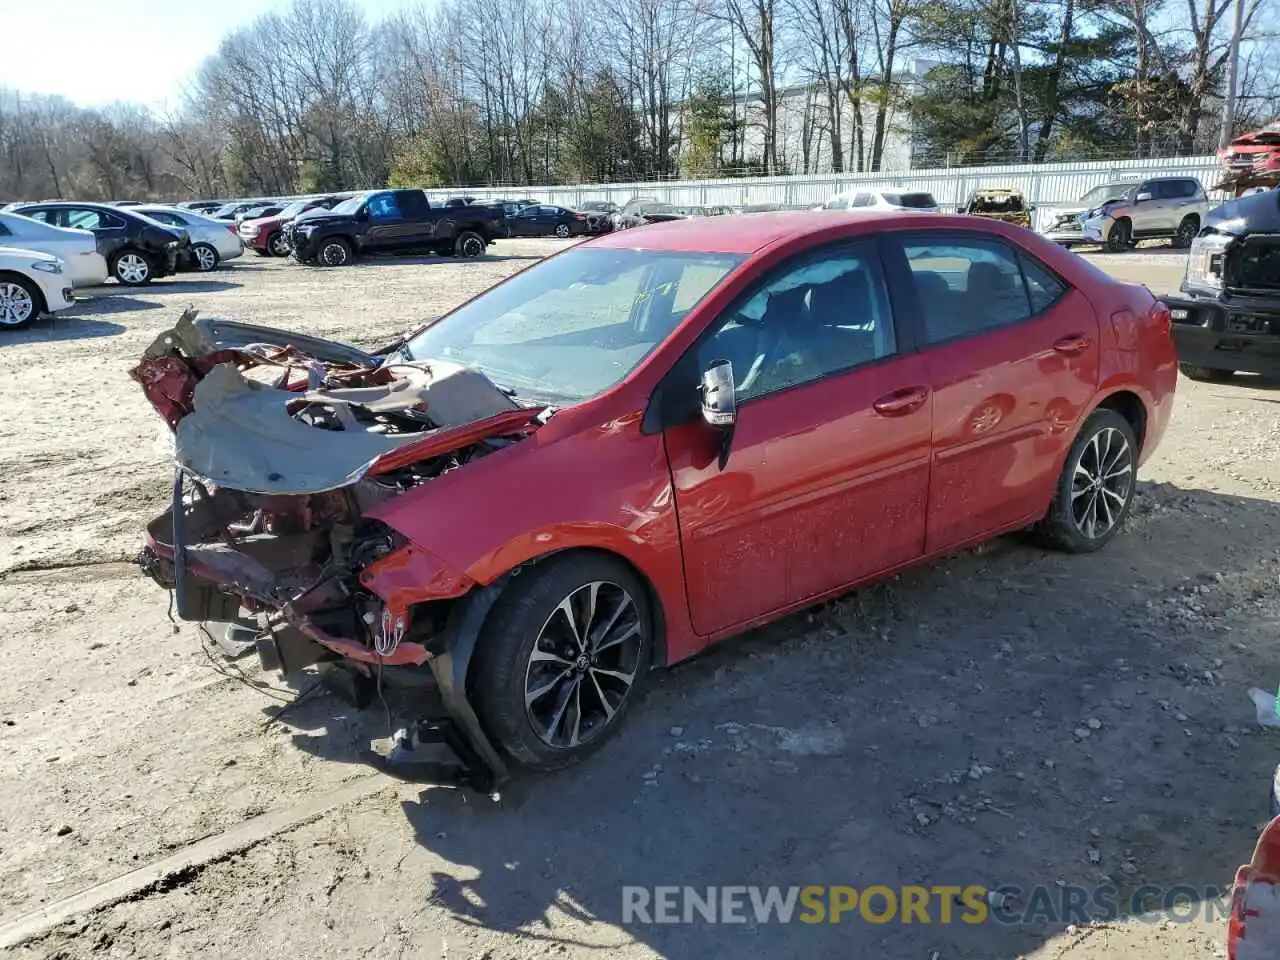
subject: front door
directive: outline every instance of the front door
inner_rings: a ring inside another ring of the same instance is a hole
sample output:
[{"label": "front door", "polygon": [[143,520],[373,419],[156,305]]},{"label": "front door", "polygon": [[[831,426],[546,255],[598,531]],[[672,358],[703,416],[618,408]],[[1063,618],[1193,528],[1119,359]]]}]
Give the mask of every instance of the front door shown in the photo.
[{"label": "front door", "polygon": [[[1051,500],[1063,456],[1074,437],[1074,428],[1095,392],[1099,374],[1099,325],[1088,300],[1024,251],[994,238],[952,230],[897,236],[918,307],[907,307],[915,321],[934,401],[933,456],[929,496],[927,550],[931,552],[957,547],[1039,518]],[[911,292],[898,297],[910,304]]]},{"label": "front door", "polygon": [[402,202],[395,192],[377,193],[370,197],[365,207],[369,222],[362,240],[362,248],[372,251],[388,251],[402,249],[412,244],[413,223],[406,218],[406,212],[401,209]]},{"label": "front door", "polygon": [[680,526],[689,602],[695,631],[705,636],[803,602],[919,557],[924,547],[931,411],[924,364],[917,355],[901,353],[876,244],[869,242],[828,248],[779,267],[714,324],[682,367],[694,375],[674,388],[695,391],[697,374],[718,359],[732,362],[739,406],[727,462],[720,468],[718,434],[699,420],[667,428],[666,443]]}]

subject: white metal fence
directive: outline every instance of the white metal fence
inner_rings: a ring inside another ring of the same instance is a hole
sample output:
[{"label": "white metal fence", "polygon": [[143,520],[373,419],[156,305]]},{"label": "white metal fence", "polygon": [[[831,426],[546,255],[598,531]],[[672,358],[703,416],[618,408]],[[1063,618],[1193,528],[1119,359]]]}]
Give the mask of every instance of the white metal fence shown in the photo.
[{"label": "white metal fence", "polygon": [[1173,175],[1197,177],[1208,191],[1222,178],[1222,169],[1216,156],[1201,156],[1163,159],[926,169],[882,173],[802,175],[715,180],[462,189],[428,191],[433,200],[462,195],[484,198],[534,198],[547,203],[571,207],[592,200],[610,200],[621,205],[635,197],[648,197],[678,205],[730,205],[765,204],[808,205],[823,202],[838,192],[860,186],[931,192],[942,207],[961,205],[973,190],[990,187],[1018,188],[1035,204],[1067,203],[1078,198],[1094,186],[1121,180]]}]

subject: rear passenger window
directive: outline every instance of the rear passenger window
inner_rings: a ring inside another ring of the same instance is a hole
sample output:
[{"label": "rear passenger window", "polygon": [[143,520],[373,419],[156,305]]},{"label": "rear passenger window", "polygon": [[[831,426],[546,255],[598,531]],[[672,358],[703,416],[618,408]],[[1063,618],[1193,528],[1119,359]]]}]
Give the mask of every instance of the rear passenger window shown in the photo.
[{"label": "rear passenger window", "polygon": [[1014,324],[1029,318],[1032,311],[1016,253],[1002,243],[974,238],[957,239],[947,238],[937,243],[911,242],[904,244],[904,250],[917,287],[927,343],[939,343]]},{"label": "rear passenger window", "polygon": [[1019,258],[1033,315],[1042,313],[1065,294],[1067,289],[1065,283],[1051,273],[1037,261],[1025,255],[1020,255]]}]

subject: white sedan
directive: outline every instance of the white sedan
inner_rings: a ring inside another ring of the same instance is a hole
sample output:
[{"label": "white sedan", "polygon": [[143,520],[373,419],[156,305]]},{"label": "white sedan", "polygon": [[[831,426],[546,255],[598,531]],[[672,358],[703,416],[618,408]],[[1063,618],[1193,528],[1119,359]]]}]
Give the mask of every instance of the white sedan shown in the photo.
[{"label": "white sedan", "polygon": [[15,213],[0,212],[0,245],[13,246],[38,251],[61,260],[65,263],[66,274],[73,287],[95,286],[104,283],[108,273],[106,261],[98,251],[96,237],[91,231],[58,227]]},{"label": "white sedan", "polygon": [[70,281],[63,260],[38,251],[0,245],[0,329],[15,329],[24,327],[43,313],[53,313],[70,307],[74,301]]},{"label": "white sedan", "polygon": [[186,230],[191,240],[191,254],[195,268],[202,272],[214,271],[221,262],[241,256],[245,250],[234,221],[223,221],[204,216],[191,210],[159,204],[144,204],[128,208],[131,213],[139,214],[169,227],[176,227]]}]

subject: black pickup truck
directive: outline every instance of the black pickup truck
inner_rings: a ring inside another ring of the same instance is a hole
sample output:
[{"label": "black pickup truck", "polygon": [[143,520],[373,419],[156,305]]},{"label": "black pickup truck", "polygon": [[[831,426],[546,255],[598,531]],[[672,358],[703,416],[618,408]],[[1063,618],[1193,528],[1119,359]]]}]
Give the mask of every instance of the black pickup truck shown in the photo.
[{"label": "black pickup truck", "polygon": [[363,255],[376,253],[427,252],[468,258],[481,257],[493,240],[510,235],[506,219],[500,209],[476,205],[432,206],[423,191],[414,189],[375,191],[352,197],[329,210],[315,209],[298,216],[286,229],[294,255],[300,262],[313,262],[325,266],[349,265]]},{"label": "black pickup truck", "polygon": [[1237,371],[1280,377],[1280,191],[1273,190],[1231,201],[1209,212],[1203,227],[1191,245],[1185,277],[1181,287],[1184,297],[1163,299],[1169,305],[1181,372],[1193,380],[1224,381]]}]

